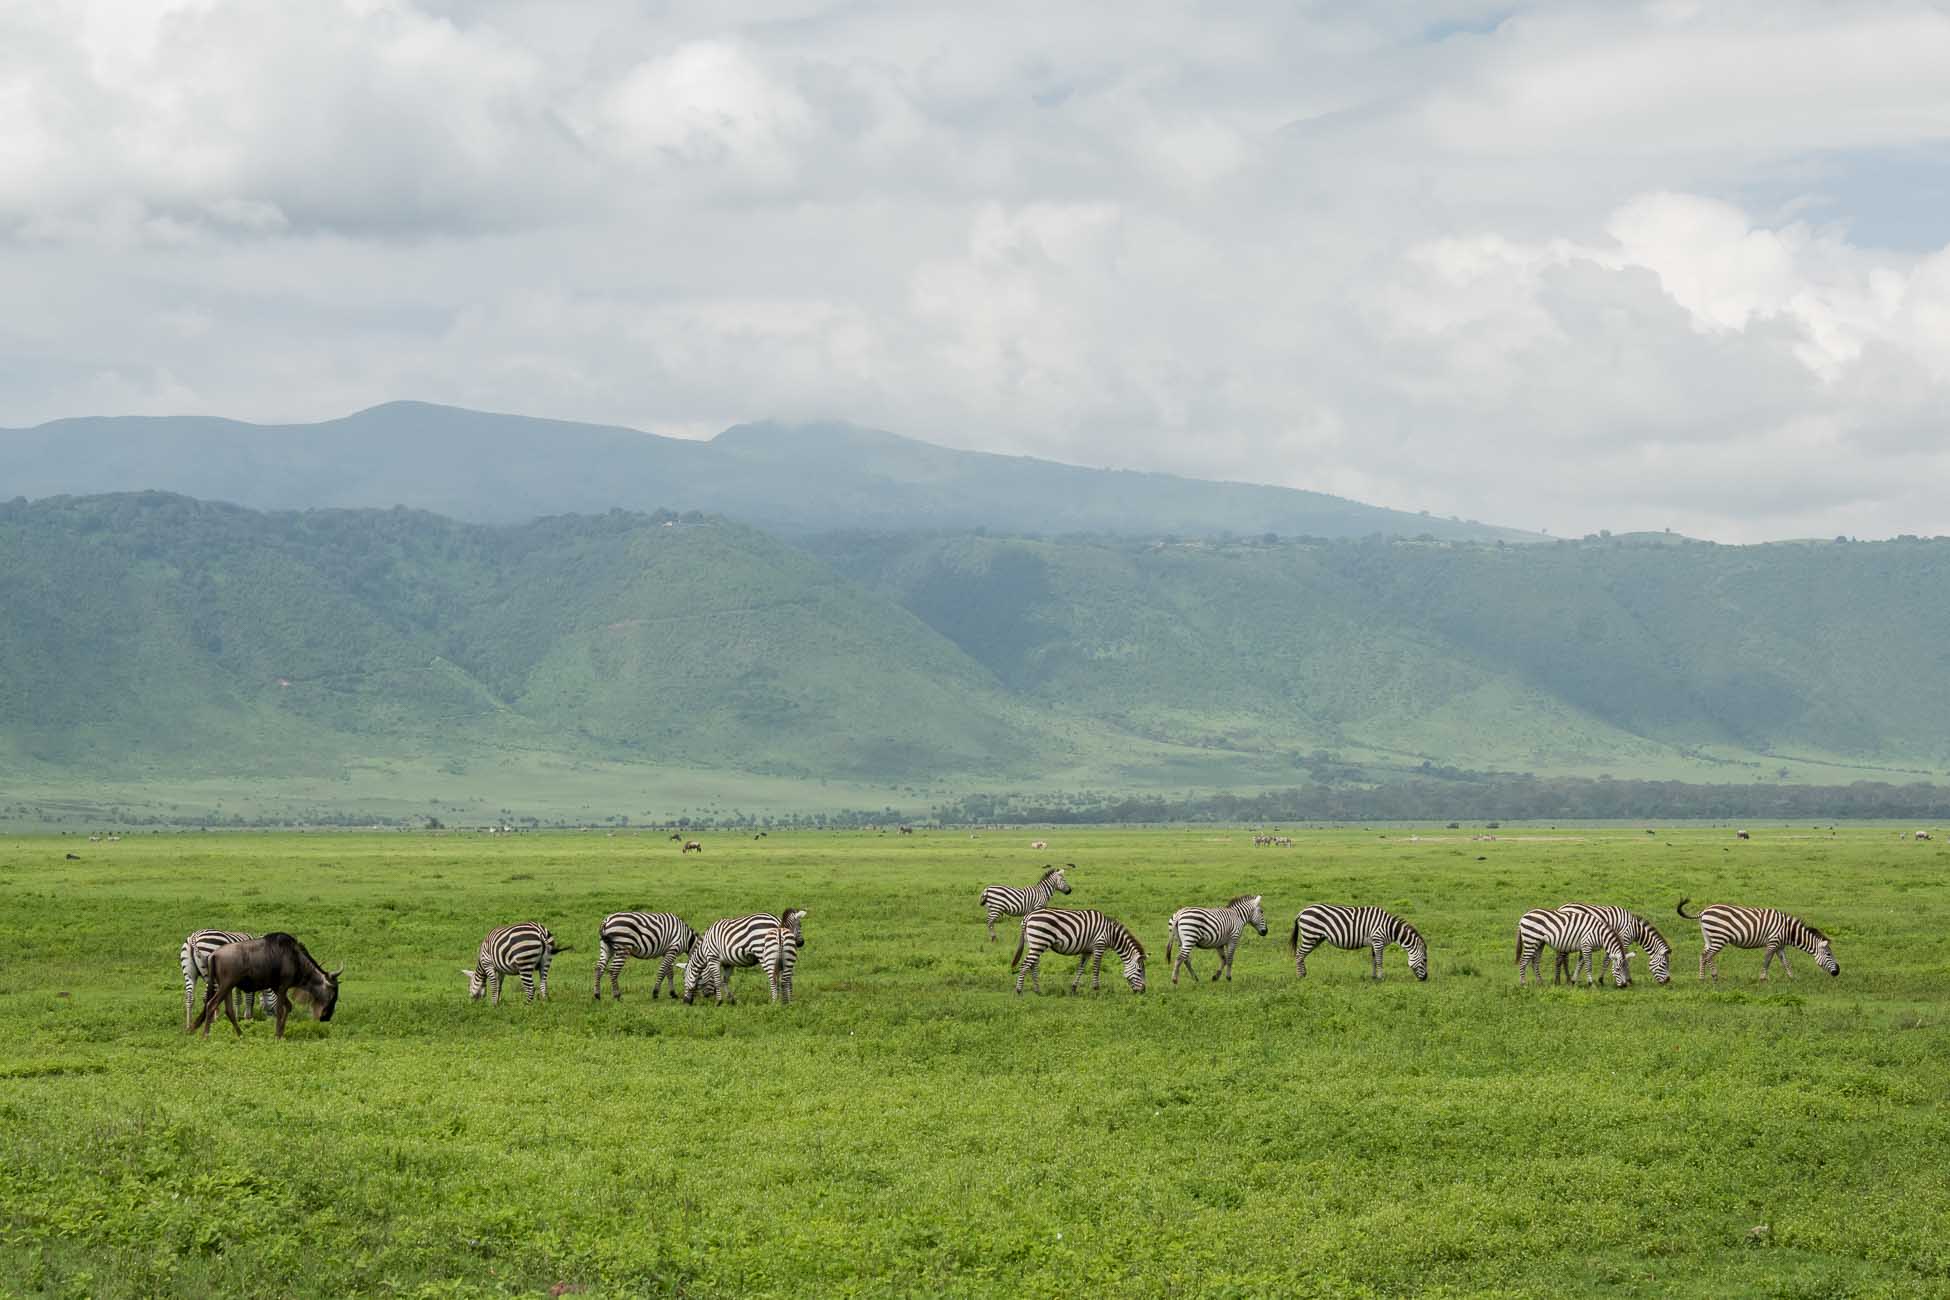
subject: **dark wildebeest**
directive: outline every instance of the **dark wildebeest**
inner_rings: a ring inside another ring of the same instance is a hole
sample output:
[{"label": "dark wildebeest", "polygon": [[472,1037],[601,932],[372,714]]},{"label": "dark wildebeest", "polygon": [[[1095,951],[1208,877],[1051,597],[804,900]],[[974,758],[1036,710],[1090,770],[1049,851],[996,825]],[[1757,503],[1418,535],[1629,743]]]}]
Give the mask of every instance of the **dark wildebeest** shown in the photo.
[{"label": "dark wildebeest", "polygon": [[338,994],[341,971],[327,972],[292,934],[275,931],[260,938],[228,944],[211,952],[207,961],[209,982],[204,1005],[190,1033],[200,1027],[206,1039],[218,1005],[222,1005],[239,1037],[242,1032],[229,996],[234,991],[252,994],[271,990],[276,996],[276,1037],[283,1038],[293,988],[304,992],[312,1003],[314,1018],[322,1022],[331,1020]]},{"label": "dark wildebeest", "polygon": [[696,851],[701,853],[702,847],[701,842],[693,840],[685,841],[679,853],[685,853]]}]

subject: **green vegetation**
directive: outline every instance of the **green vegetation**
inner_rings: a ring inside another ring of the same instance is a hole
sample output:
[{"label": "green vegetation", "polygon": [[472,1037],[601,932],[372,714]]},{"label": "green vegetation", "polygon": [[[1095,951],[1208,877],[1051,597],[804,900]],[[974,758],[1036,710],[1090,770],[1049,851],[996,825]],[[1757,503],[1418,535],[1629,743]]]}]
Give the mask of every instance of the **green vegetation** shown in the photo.
[{"label": "green vegetation", "polygon": [[[407,510],[262,513],[156,493],[0,505],[0,817],[13,826],[257,820],[396,820],[500,811],[552,821],[652,820],[702,811],[683,786],[714,786],[713,816],[891,808],[912,817],[970,796],[1003,796],[1020,807],[1082,809],[1138,797],[1173,817],[1202,817],[1199,799],[1301,789],[1305,796],[1249,815],[1392,816],[1921,815],[1943,791],[1892,804],[1880,796],[1771,798],[1774,787],[1937,784],[1950,774],[1950,608],[1926,598],[1950,577],[1950,542],[1724,547],[1615,539],[1557,546],[1315,541],[1148,543],[1114,540],[835,535],[797,546],[698,512],[555,517],[517,526],[473,525]],[[1524,778],[1636,779],[1754,787],[1753,798],[1655,805],[1571,783],[1540,803]]]},{"label": "green vegetation", "polygon": [[[1294,849],[1253,848],[1249,829],[715,836],[687,859],[658,834],[149,836],[0,839],[0,1295],[311,1295],[678,1295],[1287,1295],[1917,1296],[1950,1294],[1950,1041],[1941,988],[1950,967],[1950,847],[1882,827],[1754,832],[1505,829],[1294,832]],[[633,963],[621,1003],[589,1001],[595,924],[618,906],[670,907],[693,921],[790,903],[810,908],[795,1006],[775,1009],[747,971],[736,1008],[688,1008],[647,1000],[650,968]],[[977,887],[1028,880],[1049,860],[1077,862],[1072,899],[1128,920],[1152,948],[1149,995],[1012,997],[1006,944],[984,944]],[[290,929],[347,976],[335,1021],[185,1039],[175,952],[183,934],[203,924]],[[1517,990],[1511,934],[1521,910],[1582,896],[1642,909],[1678,949],[1670,987]],[[1719,988],[1696,983],[1697,929],[1670,915],[1678,896],[1786,905],[1833,935],[1844,974],[1759,985],[1757,953],[1726,954]],[[1432,979],[1418,986],[1392,948],[1383,984],[1365,981],[1366,955],[1322,950],[1298,982],[1280,940],[1298,906],[1314,901],[1378,901],[1412,919],[1432,942]],[[1275,939],[1247,938],[1232,985],[1171,987],[1160,949],[1171,908],[1264,891]],[[577,948],[558,962],[550,1004],[467,1004],[459,971],[489,925],[532,916]]]}]

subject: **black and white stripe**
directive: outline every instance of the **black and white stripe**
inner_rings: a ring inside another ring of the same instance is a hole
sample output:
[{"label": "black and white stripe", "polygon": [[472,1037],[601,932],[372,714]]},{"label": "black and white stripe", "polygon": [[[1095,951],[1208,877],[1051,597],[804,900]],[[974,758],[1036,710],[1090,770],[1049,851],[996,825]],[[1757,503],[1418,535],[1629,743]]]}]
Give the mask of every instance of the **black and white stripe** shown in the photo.
[{"label": "black and white stripe", "polygon": [[698,936],[690,926],[675,914],[626,911],[611,914],[604,918],[599,933],[598,959],[595,968],[594,998],[599,1001],[604,975],[608,974],[614,998],[620,998],[619,977],[627,958],[661,959],[652,993],[653,999],[659,996],[663,985],[668,979],[673,998],[678,992],[676,964],[678,956],[690,953]]},{"label": "black and white stripe", "polygon": [[1044,909],[1025,915],[1020,940],[1011,963],[1016,972],[1015,993],[1021,995],[1024,975],[1029,975],[1033,988],[1040,994],[1040,959],[1045,950],[1081,957],[1070,992],[1076,993],[1085,966],[1092,966],[1092,992],[1100,988],[1101,961],[1106,947],[1116,952],[1122,963],[1124,976],[1135,993],[1145,992],[1145,951],[1136,936],[1121,923],[1094,909]]},{"label": "black and white stripe", "polygon": [[1619,988],[1629,984],[1628,954],[1618,931],[1598,915],[1589,912],[1549,909],[1535,909],[1524,914],[1519,920],[1516,945],[1520,985],[1527,983],[1527,974],[1534,974],[1541,986],[1540,949],[1547,944],[1561,952],[1574,951],[1579,954],[1578,966],[1572,973],[1572,983],[1581,972],[1586,976],[1588,988],[1596,983],[1592,952],[1601,946],[1611,962],[1612,979]]},{"label": "black and white stripe", "polygon": [[1788,977],[1793,978],[1785,948],[1794,946],[1810,954],[1820,968],[1837,977],[1840,969],[1829,939],[1822,931],[1776,909],[1717,904],[1708,906],[1692,917],[1683,911],[1687,899],[1681,899],[1678,908],[1679,916],[1700,923],[1703,945],[1700,961],[1700,979],[1705,979],[1710,968],[1713,979],[1718,980],[1717,955],[1722,946],[1765,949],[1760,979],[1767,980],[1769,966],[1777,954]]},{"label": "black and white stripe", "polygon": [[783,915],[757,914],[717,920],[697,939],[686,967],[683,1000],[690,1005],[700,992],[711,993],[719,1004],[736,1002],[730,988],[730,971],[737,967],[757,967],[766,972],[774,1003],[790,1000],[792,968],[796,966],[797,950],[804,945],[803,924],[806,909],[787,908]]},{"label": "black and white stripe", "polygon": [[990,943],[996,940],[995,923],[1004,915],[1024,916],[1045,907],[1054,893],[1070,894],[1071,888],[1065,876],[1066,869],[1074,869],[1075,864],[1071,863],[1062,868],[1049,868],[1036,884],[1027,889],[998,885],[986,886],[981,892],[980,901],[987,914],[988,936]]},{"label": "black and white stripe", "polygon": [[[1215,949],[1219,955],[1219,966],[1211,978],[1215,982],[1223,975],[1229,982],[1236,949],[1248,925],[1264,937],[1268,928],[1262,911],[1262,895],[1240,895],[1218,908],[1193,907],[1181,908],[1169,917],[1166,956],[1171,965],[1173,986],[1178,983],[1180,966],[1197,978],[1191,962],[1192,948]],[[1173,959],[1174,944],[1177,949],[1177,958]]]},{"label": "black and white stripe", "polygon": [[469,998],[479,1000],[491,981],[493,989],[492,1004],[498,1007],[504,976],[518,973],[528,1002],[534,1001],[538,981],[542,999],[548,998],[548,970],[554,955],[571,950],[566,946],[558,946],[549,930],[540,924],[529,922],[500,927],[489,932],[480,945],[475,966],[461,972],[469,977]]},{"label": "black and white stripe", "polygon": [[[204,929],[193,932],[186,937],[179,952],[179,961],[185,989],[185,1026],[187,1031],[193,1023],[197,1009],[195,1005],[195,986],[198,980],[209,980],[208,959],[210,954],[226,944],[255,938],[251,933]],[[261,1014],[275,1015],[275,993],[267,991],[254,998],[246,995],[248,1014],[254,1021]]]},{"label": "black and white stripe", "polygon": [[1322,943],[1348,950],[1369,949],[1372,955],[1372,977],[1378,981],[1382,976],[1384,950],[1392,942],[1404,948],[1411,970],[1419,981],[1428,979],[1428,951],[1426,941],[1412,925],[1382,908],[1333,905],[1311,905],[1302,909],[1295,919],[1288,946],[1295,956],[1297,976],[1306,977],[1306,955]]},{"label": "black and white stripe", "polygon": [[[1660,932],[1642,917],[1622,907],[1569,902],[1561,907],[1559,911],[1588,913],[1594,915],[1617,931],[1621,939],[1628,945],[1636,943],[1646,954],[1648,966],[1655,983],[1663,985],[1669,982],[1671,975],[1670,961],[1671,947]],[[1570,955],[1566,950],[1558,949],[1552,982],[1568,974]]]}]

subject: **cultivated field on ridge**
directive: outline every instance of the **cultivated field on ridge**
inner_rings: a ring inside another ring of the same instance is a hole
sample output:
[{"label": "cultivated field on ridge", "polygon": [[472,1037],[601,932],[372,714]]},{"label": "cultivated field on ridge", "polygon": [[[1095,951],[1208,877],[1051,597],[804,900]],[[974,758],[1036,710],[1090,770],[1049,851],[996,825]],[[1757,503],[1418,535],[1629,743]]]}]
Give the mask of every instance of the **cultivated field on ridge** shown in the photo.
[{"label": "cultivated field on ridge", "polygon": [[[1950,1295],[1950,846],[1883,827],[1754,826],[1750,843],[1723,829],[1570,829],[1293,831],[1293,848],[1254,848],[1250,831],[1216,828],[707,836],[702,857],[650,833],[135,836],[0,839],[0,1295],[538,1295],[561,1283],[598,1295],[1417,1295]],[[717,915],[808,907],[796,1005],[768,1006],[761,978],[741,972],[735,1008],[683,1007],[648,998],[652,966],[631,962],[622,1003],[590,1002],[597,921],[620,907],[676,910],[700,929]],[[292,930],[346,979],[334,1022],[185,1038],[176,947],[199,926]],[[1076,862],[1069,905],[1099,907],[1133,925],[1151,951],[1149,994],[1133,997],[1108,961],[1101,996],[1064,997],[1072,962],[1051,957],[1042,999],[1009,994],[1015,923],[990,947],[974,895],[984,883],[1030,884],[1045,862]],[[1624,903],[1650,916],[1676,948],[1671,986],[1517,990],[1513,925],[1524,908],[1579,899]],[[1759,953],[1728,951],[1719,988],[1697,984],[1698,927],[1671,914],[1678,897],[1784,906],[1831,933],[1843,974],[1757,984]],[[1379,987],[1365,980],[1366,954],[1319,950],[1299,982],[1283,944],[1295,910],[1311,901],[1382,903],[1415,922],[1432,944],[1432,979],[1417,985],[1396,948]],[[1163,923],[1173,907],[1262,891],[1273,936],[1247,936],[1231,986],[1169,986]],[[544,920],[565,944],[548,1005],[467,1003],[461,973],[490,925]]]}]

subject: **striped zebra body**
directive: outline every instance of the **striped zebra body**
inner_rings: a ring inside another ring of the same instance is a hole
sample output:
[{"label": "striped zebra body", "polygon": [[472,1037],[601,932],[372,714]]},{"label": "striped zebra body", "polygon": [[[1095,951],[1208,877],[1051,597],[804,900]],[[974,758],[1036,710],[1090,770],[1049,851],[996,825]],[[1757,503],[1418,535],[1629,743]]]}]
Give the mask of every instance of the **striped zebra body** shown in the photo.
[{"label": "striped zebra body", "polygon": [[1040,994],[1040,958],[1046,950],[1081,958],[1070,991],[1076,993],[1086,966],[1092,966],[1092,992],[1099,991],[1102,956],[1107,947],[1116,952],[1122,964],[1125,979],[1135,993],[1145,992],[1145,951],[1135,935],[1121,923],[1094,909],[1042,909],[1025,914],[1020,940],[1011,964],[1016,971],[1015,993],[1021,995],[1025,973],[1030,977],[1033,989]]},{"label": "striped zebra body", "polygon": [[1311,905],[1302,909],[1295,919],[1288,947],[1295,954],[1297,976],[1305,978],[1307,954],[1323,943],[1347,950],[1369,949],[1372,955],[1372,978],[1382,979],[1384,950],[1391,942],[1403,947],[1411,969],[1419,981],[1428,979],[1428,951],[1426,941],[1412,925],[1382,908],[1333,905]]},{"label": "striped zebra body", "polygon": [[986,910],[989,942],[996,941],[995,923],[999,918],[1006,915],[1023,916],[1046,907],[1054,893],[1070,894],[1071,890],[1065,875],[1065,870],[1073,868],[1075,864],[1066,864],[1065,868],[1049,869],[1036,884],[1027,889],[996,885],[988,886],[981,891],[980,902]]},{"label": "striped zebra body", "polygon": [[788,908],[783,918],[769,913],[719,919],[697,939],[685,972],[683,1001],[690,1005],[699,993],[710,993],[719,1005],[736,1002],[730,987],[730,971],[738,967],[758,967],[766,972],[774,1002],[789,1001],[791,974],[798,948],[803,947],[803,909]]},{"label": "striped zebra body", "polygon": [[[179,960],[185,988],[185,1026],[187,1031],[195,1019],[195,986],[198,980],[209,980],[208,960],[211,953],[228,943],[248,940],[256,937],[248,933],[204,929],[193,932],[186,937],[179,952]],[[263,1015],[275,1015],[276,993],[266,991],[255,997],[245,995],[249,1017],[254,1020]],[[231,1004],[227,999],[226,1012],[230,1011]]]},{"label": "striped zebra body", "polygon": [[1547,944],[1560,952],[1577,952],[1580,958],[1571,978],[1574,984],[1579,973],[1586,975],[1588,988],[1596,985],[1596,972],[1592,957],[1594,950],[1601,947],[1610,959],[1613,983],[1624,988],[1629,982],[1628,956],[1622,937],[1609,923],[1594,913],[1568,910],[1534,909],[1520,917],[1517,932],[1517,955],[1520,985],[1527,984],[1527,974],[1534,974],[1541,986],[1540,949]]},{"label": "striped zebra body", "polygon": [[1700,979],[1705,979],[1710,968],[1713,979],[1718,980],[1717,953],[1725,946],[1765,950],[1760,978],[1767,981],[1769,965],[1777,955],[1788,978],[1793,978],[1785,949],[1795,946],[1810,954],[1818,966],[1833,976],[1839,976],[1839,963],[1833,954],[1830,940],[1822,931],[1776,909],[1714,904],[1689,917],[1683,910],[1687,900],[1682,898],[1678,906],[1679,916],[1700,923],[1703,945],[1700,961]]},{"label": "striped zebra body", "polygon": [[469,978],[469,997],[477,1001],[492,983],[492,1005],[499,1006],[504,976],[518,974],[528,1003],[534,1001],[538,982],[542,999],[548,999],[548,970],[554,956],[570,949],[556,944],[552,934],[545,926],[531,922],[504,926],[488,932],[479,947],[475,967],[461,971]]},{"label": "striped zebra body", "polygon": [[[1649,969],[1656,983],[1662,985],[1669,982],[1671,975],[1670,961],[1671,947],[1660,932],[1641,916],[1621,907],[1571,903],[1562,906],[1559,911],[1591,913],[1616,930],[1626,944],[1638,944],[1645,952]],[[1570,953],[1560,949],[1557,953],[1552,983],[1557,983],[1560,976],[1568,976]]]},{"label": "striped zebra body", "polygon": [[[1180,965],[1197,979],[1191,960],[1192,948],[1215,949],[1219,955],[1219,967],[1212,976],[1214,983],[1223,975],[1229,982],[1236,949],[1247,927],[1251,926],[1263,937],[1268,933],[1259,895],[1241,895],[1219,908],[1187,907],[1174,912],[1168,922],[1167,960],[1172,964],[1172,985],[1178,984]],[[1174,945],[1178,956],[1173,960]]]},{"label": "striped zebra body", "polygon": [[676,963],[678,957],[691,951],[698,936],[681,918],[673,914],[631,911],[610,914],[603,920],[599,933],[598,957],[595,969],[595,999],[600,1001],[603,978],[608,974],[614,998],[620,998],[619,977],[627,958],[661,959],[653,989],[653,999],[659,996],[664,983],[668,979],[673,997],[678,994]]}]

